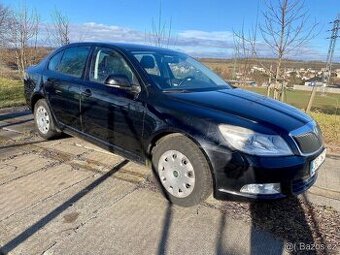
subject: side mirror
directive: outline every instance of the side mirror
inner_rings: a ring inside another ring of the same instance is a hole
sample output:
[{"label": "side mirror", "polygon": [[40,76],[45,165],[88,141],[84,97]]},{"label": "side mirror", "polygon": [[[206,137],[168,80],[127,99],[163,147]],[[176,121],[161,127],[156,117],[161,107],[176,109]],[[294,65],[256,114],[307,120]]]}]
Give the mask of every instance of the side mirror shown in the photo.
[{"label": "side mirror", "polygon": [[131,84],[127,76],[123,75],[109,75],[106,79],[104,83],[109,86],[117,88],[125,89],[129,90],[131,88]]},{"label": "side mirror", "polygon": [[141,88],[140,85],[136,84],[131,84],[127,76],[125,75],[109,75],[105,81],[104,83],[109,86],[125,90],[132,92],[134,94],[138,94],[141,92]]}]

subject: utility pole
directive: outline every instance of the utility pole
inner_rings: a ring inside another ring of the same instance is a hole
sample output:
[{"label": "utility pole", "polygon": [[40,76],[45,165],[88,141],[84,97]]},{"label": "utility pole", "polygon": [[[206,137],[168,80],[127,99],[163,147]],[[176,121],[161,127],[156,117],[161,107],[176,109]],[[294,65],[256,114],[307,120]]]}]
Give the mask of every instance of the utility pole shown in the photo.
[{"label": "utility pole", "polygon": [[[329,23],[333,23],[333,28],[330,30],[329,31],[331,32],[331,36],[328,38],[326,39],[330,39],[330,43],[327,56],[326,67],[327,76],[326,85],[329,85],[330,80],[331,76],[331,71],[333,58],[335,49],[336,41],[339,36],[338,33],[339,28],[340,30],[340,14],[338,14],[338,17],[332,22]],[[325,79],[325,74],[324,77]]]}]

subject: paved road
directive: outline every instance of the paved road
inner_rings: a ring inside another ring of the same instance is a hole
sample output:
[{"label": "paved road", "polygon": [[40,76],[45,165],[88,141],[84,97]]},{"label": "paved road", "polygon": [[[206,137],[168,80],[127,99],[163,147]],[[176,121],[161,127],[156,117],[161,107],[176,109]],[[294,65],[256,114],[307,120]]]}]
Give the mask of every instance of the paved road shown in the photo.
[{"label": "paved road", "polygon": [[[318,183],[307,195],[300,198],[271,204],[230,201],[217,201],[211,197],[203,204],[195,207],[185,208],[170,205],[160,194],[155,186],[149,169],[130,162],[116,155],[104,151],[90,144],[75,138],[68,137],[52,141],[42,141],[35,133],[31,115],[24,111],[9,114],[4,112],[0,116],[0,253],[11,254],[175,254],[289,254],[289,243],[328,243],[327,230],[316,224],[309,216],[324,213],[336,213],[340,212],[339,197],[340,178],[339,173],[339,158],[328,158],[322,169]],[[339,245],[329,248],[329,252],[340,252]]]}]

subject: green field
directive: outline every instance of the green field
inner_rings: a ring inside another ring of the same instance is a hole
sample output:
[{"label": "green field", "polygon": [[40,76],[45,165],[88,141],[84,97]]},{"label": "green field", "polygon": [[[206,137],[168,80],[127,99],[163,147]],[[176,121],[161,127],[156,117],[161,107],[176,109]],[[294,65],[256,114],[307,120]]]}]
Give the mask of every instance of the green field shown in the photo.
[{"label": "green field", "polygon": [[10,107],[24,105],[25,103],[23,85],[22,81],[18,80],[12,80],[0,77],[0,108]]},{"label": "green field", "polygon": [[[320,112],[330,114],[336,114],[340,115],[340,94],[326,93],[317,92],[315,98],[312,109],[310,109],[314,112]],[[290,89],[286,91],[285,102],[294,106],[300,109],[306,109],[311,93],[312,92],[306,91],[299,91]],[[254,87],[248,87],[244,89],[253,91],[261,94],[266,95],[266,88]]]}]

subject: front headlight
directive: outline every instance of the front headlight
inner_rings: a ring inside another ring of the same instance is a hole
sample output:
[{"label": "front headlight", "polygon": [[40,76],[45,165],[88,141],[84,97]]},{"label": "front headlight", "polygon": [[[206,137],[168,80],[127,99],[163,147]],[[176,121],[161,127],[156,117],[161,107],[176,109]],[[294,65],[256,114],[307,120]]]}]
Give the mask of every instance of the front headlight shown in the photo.
[{"label": "front headlight", "polygon": [[275,156],[279,156],[292,155],[292,151],[282,137],[277,135],[268,135],[255,132],[249,129],[237,126],[223,124],[219,125],[219,129],[224,138],[234,149],[239,150],[248,154],[257,155]]}]

